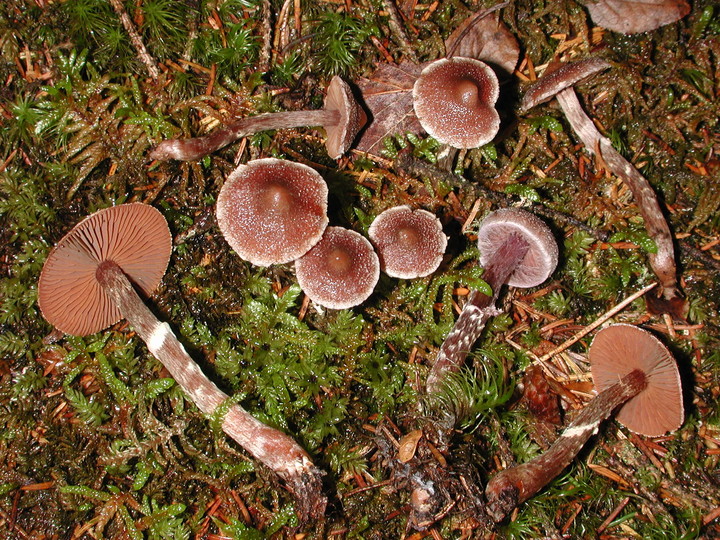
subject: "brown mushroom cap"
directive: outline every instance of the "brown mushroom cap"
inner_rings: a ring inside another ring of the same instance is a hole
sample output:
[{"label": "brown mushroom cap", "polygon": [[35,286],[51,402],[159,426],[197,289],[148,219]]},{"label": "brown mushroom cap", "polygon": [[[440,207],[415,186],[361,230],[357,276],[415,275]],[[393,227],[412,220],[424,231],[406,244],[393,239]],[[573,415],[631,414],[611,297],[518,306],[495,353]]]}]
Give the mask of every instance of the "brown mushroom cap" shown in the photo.
[{"label": "brown mushroom cap", "polygon": [[530,246],[524,258],[507,280],[507,284],[514,287],[532,287],[540,284],[554,271],[558,261],[558,246],[548,226],[535,215],[523,210],[515,208],[505,208],[490,213],[483,221],[478,232],[478,245],[480,252],[480,263],[484,267],[494,251],[498,249],[512,232],[522,236]]},{"label": "brown mushroom cap", "polygon": [[676,362],[670,352],[655,336],[640,328],[626,324],[614,324],[603,329],[596,334],[588,353],[594,383],[599,393],[616,383],[620,378],[637,369],[644,371],[647,381],[647,387],[623,405],[617,414],[617,420],[633,432],[652,437],[656,437],[677,430],[682,423],[684,416],[680,378]]},{"label": "brown mushroom cap", "polygon": [[486,64],[476,59],[456,57],[435,61],[424,68],[414,85],[413,92],[413,104],[416,115],[422,126],[429,134],[440,142],[458,148],[475,148],[490,142],[499,131],[500,119],[494,105],[499,95],[499,83],[494,71]]},{"label": "brown mushroom cap", "polygon": [[323,108],[327,111],[337,111],[340,116],[337,125],[324,125],[327,137],[325,143],[328,154],[333,159],[337,159],[347,152],[358,133],[366,123],[368,117],[355,99],[350,88],[345,81],[338,76],[334,76],[328,86]]},{"label": "brown mushroom cap", "polygon": [[216,207],[218,224],[223,235],[231,247],[244,259],[256,265],[265,266],[293,261],[304,254],[319,241],[327,225],[327,185],[317,171],[305,165],[273,158],[253,160],[240,166],[228,177],[219,194]]},{"label": "brown mushroom cap", "polygon": [[369,241],[357,232],[339,227],[327,227],[321,240],[307,253],[295,261],[296,273],[299,284],[310,299],[323,306],[334,309],[344,309],[358,305],[370,296],[379,278],[379,259]]},{"label": "brown mushroom cap", "polygon": [[92,214],[79,223],[62,238],[50,253],[43,267],[38,284],[38,303],[44,317],[59,330],[69,334],[81,336],[98,332],[120,320],[122,316],[96,279],[96,269],[103,261],[114,261],[127,277],[147,295],[152,293],[165,273],[171,252],[171,236],[165,217],[154,207],[139,203],[130,203],[104,209]]},{"label": "brown mushroom cap", "polygon": [[378,252],[381,268],[384,272],[393,277],[409,279],[428,275],[434,272],[441,263],[447,244],[447,238],[443,232],[441,223],[435,215],[422,209],[413,210],[408,206],[404,205],[390,208],[384,211],[375,218],[368,231],[368,236]]}]

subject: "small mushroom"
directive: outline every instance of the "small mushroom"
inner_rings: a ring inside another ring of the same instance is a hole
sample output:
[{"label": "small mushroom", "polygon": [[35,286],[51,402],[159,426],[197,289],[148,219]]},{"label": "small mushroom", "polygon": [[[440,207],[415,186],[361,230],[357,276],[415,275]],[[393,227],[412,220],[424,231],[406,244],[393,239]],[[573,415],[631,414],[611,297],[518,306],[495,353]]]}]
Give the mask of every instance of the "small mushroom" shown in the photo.
[{"label": "small mushroom", "polygon": [[504,470],[492,478],[486,488],[487,510],[495,521],[501,521],[517,506],[531,497],[546,485],[569,465],[590,437],[597,432],[599,424],[620,406],[617,419],[631,430],[640,434],[653,437],[678,429],[683,419],[682,393],[677,365],[669,350],[649,332],[627,324],[616,324],[601,330],[594,339],[588,353],[594,381],[599,392],[577,416],[545,453],[521,465]]},{"label": "small mushroom", "polygon": [[[145,343],[150,353],[158,359],[202,412],[209,415],[229,399],[201,370],[188,354],[167,323],[161,323],[144,303],[134,288],[133,282],[146,294],[150,294],[158,284],[166,268],[171,251],[171,238],[167,223],[161,213],[151,206],[135,203],[104,209],[84,219],[62,238],[50,253],[43,267],[38,286],[38,302],[44,317],[59,330],[75,335],[87,335],[101,330],[124,317]],[[283,433],[260,422],[236,403],[228,408],[222,423],[223,430],[248,452],[283,478],[298,499],[300,515],[305,518],[318,518],[324,511],[326,500],[322,495],[319,471],[315,468],[306,452],[292,439]]]},{"label": "small mushroom", "polygon": [[479,147],[491,141],[499,131],[500,119],[494,105],[499,95],[499,83],[494,71],[486,64],[476,59],[460,57],[439,59],[425,67],[413,86],[413,106],[418,120],[427,133],[442,143],[457,148],[465,149]]},{"label": "small mushroom", "polygon": [[334,309],[344,309],[358,305],[370,296],[379,278],[379,259],[369,241],[357,232],[340,227],[328,227],[320,241],[304,255],[295,261],[296,273],[299,285],[308,297],[319,305]]},{"label": "small mushroom", "polygon": [[354,98],[350,88],[340,77],[334,76],[328,86],[323,108],[319,110],[288,111],[275,113],[267,113],[238,120],[233,123],[206,136],[188,139],[174,139],[161,142],[149,155],[149,159],[162,160],[174,159],[187,161],[199,159],[245,136],[262,131],[308,126],[323,126],[327,136],[325,145],[331,159],[338,159],[348,150],[357,134],[366,123],[367,118],[363,110]]},{"label": "small mushroom", "polygon": [[491,213],[485,218],[478,232],[478,244],[480,251],[480,263],[484,269],[483,278],[492,290],[492,297],[478,291],[472,291],[456,323],[442,345],[426,382],[428,392],[438,391],[447,372],[456,370],[462,365],[472,345],[477,339],[489,318],[499,313],[495,305],[502,284],[525,288],[539,285],[555,270],[558,258],[558,245],[547,225],[534,215],[526,211],[514,208],[505,208]]},{"label": "small mushroom", "polygon": [[272,158],[251,161],[238,167],[227,179],[220,191],[216,207],[218,225],[227,242],[240,257],[258,266],[265,266],[293,261],[304,254],[319,241],[328,223],[327,212],[328,189],[324,180],[317,171],[303,164]]},{"label": "small mushroom", "polygon": [[422,209],[413,210],[408,206],[404,205],[390,208],[378,215],[368,229],[368,235],[378,253],[382,270],[390,276],[407,279],[426,276],[434,272],[441,263],[447,244],[447,238],[443,232],[441,223],[436,216]]}]

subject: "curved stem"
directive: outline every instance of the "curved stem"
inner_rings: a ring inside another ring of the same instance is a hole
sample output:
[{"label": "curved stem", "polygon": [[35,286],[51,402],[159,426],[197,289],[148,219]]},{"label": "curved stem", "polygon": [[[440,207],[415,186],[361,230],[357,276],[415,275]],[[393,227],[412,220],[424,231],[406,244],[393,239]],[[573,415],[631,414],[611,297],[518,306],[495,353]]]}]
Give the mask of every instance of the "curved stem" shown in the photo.
[{"label": "curved stem", "polygon": [[636,395],[646,387],[647,381],[645,373],[636,369],[596,396],[589,403],[546,452],[526,463],[502,471],[492,478],[486,488],[487,509],[490,515],[496,522],[503,520],[515,507],[531,497],[558,475],[570,464],[590,437],[596,432],[600,423],[607,418],[618,407]]},{"label": "curved stem", "polygon": [[[185,392],[203,413],[210,416],[228,397],[202,371],[189,355],[173,333],[168,324],[160,322],[143,302],[120,267],[112,261],[105,261],[98,268],[96,274],[99,283],[154,356],[162,363]],[[287,482],[298,500],[300,514],[310,518],[320,517],[324,511],[326,500],[321,491],[320,472],[313,464],[309,456],[293,439],[281,432],[262,423],[235,403],[230,407],[223,420],[222,429],[248,452],[275,472]]]},{"label": "curved stem", "polygon": [[219,128],[209,135],[187,139],[172,139],[161,142],[149,155],[149,159],[160,160],[167,160],[172,159],[188,161],[199,159],[245,136],[262,131],[308,126],[326,126],[339,123],[340,113],[335,110],[320,109],[316,110],[288,111],[273,113],[267,113],[240,119],[223,128]]},{"label": "curved stem", "polygon": [[495,306],[500,289],[526,255],[529,245],[522,235],[515,233],[509,235],[488,261],[485,267],[483,278],[492,290],[493,295],[489,296],[477,291],[471,291],[467,301],[453,328],[443,343],[426,382],[426,388],[429,393],[439,390],[447,373],[457,370],[463,364],[472,345],[479,337],[488,319],[500,313]]}]

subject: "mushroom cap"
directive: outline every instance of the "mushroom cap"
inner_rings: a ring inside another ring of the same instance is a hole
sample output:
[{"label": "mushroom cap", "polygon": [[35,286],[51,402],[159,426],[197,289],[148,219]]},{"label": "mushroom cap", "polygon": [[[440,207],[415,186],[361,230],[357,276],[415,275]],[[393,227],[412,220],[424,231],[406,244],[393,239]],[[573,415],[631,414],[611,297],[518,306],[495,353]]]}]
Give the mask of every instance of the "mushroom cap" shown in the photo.
[{"label": "mushroom cap", "polygon": [[486,64],[476,59],[459,57],[436,60],[424,68],[414,85],[413,92],[413,105],[418,120],[427,133],[439,141],[457,148],[475,148],[490,142],[499,131],[500,119],[494,105],[499,95],[499,83],[494,71]]},{"label": "mushroom cap", "polygon": [[547,279],[557,266],[558,258],[558,246],[552,233],[546,224],[535,215],[517,208],[503,208],[488,214],[482,223],[478,232],[478,245],[480,252],[480,263],[484,267],[492,254],[505,240],[512,233],[520,234],[528,243],[530,247],[524,258],[507,280],[508,286],[528,288],[538,285]]},{"label": "mushroom cap", "polygon": [[327,138],[325,143],[328,154],[333,159],[338,159],[349,149],[358,133],[366,123],[367,117],[361,106],[357,103],[349,86],[343,79],[335,75],[328,86],[324,103],[324,109],[330,111],[336,111],[341,115],[337,125],[325,125]]},{"label": "mushroom cap", "polygon": [[101,210],[85,218],[66,234],[51,251],[43,267],[38,284],[38,303],[44,317],[58,329],[65,333],[82,336],[98,332],[119,321],[123,316],[96,279],[96,269],[103,261],[113,261],[144,294],[150,295],[158,285],[167,267],[171,252],[171,236],[165,217],[154,207],[140,203],[129,203]]},{"label": "mushroom cap", "polygon": [[319,241],[328,223],[327,212],[328,189],[324,180],[317,171],[305,165],[273,158],[267,158],[252,161],[240,166],[230,174],[220,191],[216,207],[218,225],[227,242],[240,257],[258,266],[265,266],[293,261],[304,254]]},{"label": "mushroom cap", "polygon": [[379,278],[379,259],[369,241],[357,232],[340,227],[328,227],[320,241],[307,253],[295,261],[296,274],[300,287],[311,300],[325,307],[335,309],[344,309],[358,305],[370,296]]},{"label": "mushroom cap", "polygon": [[647,387],[622,406],[617,414],[617,420],[633,432],[651,437],[655,437],[677,430],[682,423],[684,416],[681,382],[676,362],[669,350],[652,334],[638,327],[626,324],[614,324],[599,331],[593,340],[588,352],[594,384],[599,392],[617,383],[619,379],[636,369],[640,369],[645,373],[647,380]]},{"label": "mushroom cap", "polygon": [[426,276],[434,272],[441,263],[447,244],[447,238],[443,232],[439,219],[431,213],[421,209],[413,210],[408,206],[404,205],[390,208],[378,215],[369,227],[368,236],[378,252],[381,269],[390,276],[407,279]]}]

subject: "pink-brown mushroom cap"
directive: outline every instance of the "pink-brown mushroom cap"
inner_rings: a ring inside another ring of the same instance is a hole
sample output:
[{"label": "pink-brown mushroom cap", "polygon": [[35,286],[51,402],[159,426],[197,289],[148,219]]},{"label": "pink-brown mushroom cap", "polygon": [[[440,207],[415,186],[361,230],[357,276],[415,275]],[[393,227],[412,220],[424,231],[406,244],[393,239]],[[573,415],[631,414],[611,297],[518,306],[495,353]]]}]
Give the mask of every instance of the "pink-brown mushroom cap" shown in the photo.
[{"label": "pink-brown mushroom cap", "polygon": [[601,392],[632,371],[638,369],[645,373],[647,380],[646,388],[622,406],[615,417],[631,431],[650,437],[655,437],[677,430],[683,422],[684,414],[681,383],[676,362],[669,350],[652,334],[640,328],[626,324],[614,324],[603,329],[597,333],[589,349],[588,355],[590,360],[593,380],[598,392]]},{"label": "pink-brown mushroom cap", "polygon": [[408,206],[404,205],[390,208],[378,215],[369,228],[368,235],[378,253],[382,270],[390,276],[407,279],[426,276],[434,272],[441,263],[447,244],[447,238],[443,232],[441,223],[435,215],[422,209],[413,210]]},{"label": "pink-brown mushroom cap", "polygon": [[532,213],[516,208],[505,208],[490,213],[483,221],[478,232],[478,245],[480,252],[480,262],[483,267],[492,254],[504,241],[512,233],[520,234],[530,245],[527,253],[522,261],[508,279],[507,284],[514,287],[532,287],[544,282],[554,270],[558,261],[558,246],[552,233],[546,224]]},{"label": "pink-brown mushroom cap", "polygon": [[338,76],[334,76],[328,86],[323,109],[330,111],[338,111],[339,119],[337,125],[324,125],[327,137],[325,144],[329,156],[333,159],[337,159],[347,152],[358,133],[366,123],[367,117],[364,111],[355,99],[348,84]]},{"label": "pink-brown mushroom cap", "polygon": [[370,296],[379,278],[380,265],[378,257],[369,241],[357,232],[340,227],[328,227],[320,241],[307,253],[295,261],[296,273],[299,285],[308,297],[319,305],[334,309],[344,309],[358,305]]},{"label": "pink-brown mushroom cap", "polygon": [[304,254],[319,241],[327,225],[327,185],[317,171],[305,165],[273,158],[253,160],[240,166],[228,177],[219,194],[216,207],[218,225],[227,242],[240,257],[258,266],[286,263],[296,259]]},{"label": "pink-brown mushroom cap", "polygon": [[96,279],[96,270],[103,261],[113,261],[144,294],[150,295],[158,285],[166,270],[171,252],[171,236],[165,217],[154,207],[139,203],[131,203],[103,209],[87,217],[67,233],[51,251],[43,267],[38,284],[38,303],[44,317],[58,329],[65,333],[82,336],[98,332],[119,321],[123,317]]},{"label": "pink-brown mushroom cap", "polygon": [[486,64],[476,59],[457,57],[443,59],[433,62],[424,68],[414,85],[413,92],[413,105],[418,120],[427,133],[442,143],[458,148],[475,148],[490,142],[499,131],[500,119],[494,105],[499,95],[499,83],[494,71]]}]

